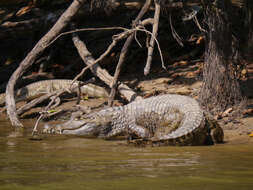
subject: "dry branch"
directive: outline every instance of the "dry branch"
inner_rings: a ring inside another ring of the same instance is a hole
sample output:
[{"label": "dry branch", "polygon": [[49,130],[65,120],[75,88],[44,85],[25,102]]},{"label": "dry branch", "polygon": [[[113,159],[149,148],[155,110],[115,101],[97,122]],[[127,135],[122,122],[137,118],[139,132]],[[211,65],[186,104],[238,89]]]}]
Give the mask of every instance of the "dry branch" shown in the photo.
[{"label": "dry branch", "polygon": [[51,97],[57,94],[55,93],[57,92],[51,92],[53,93],[46,94],[38,98],[37,98],[26,104],[17,110],[17,114],[20,115],[21,115],[35,106],[40,103],[41,103]]},{"label": "dry branch", "polygon": [[60,32],[63,28],[67,26],[70,21],[76,14],[86,0],[74,0],[67,10],[64,12],[55,24],[46,35],[45,34],[42,38],[35,46],[31,51],[20,64],[20,65],[13,74],[10,79],[7,86],[6,91],[6,99],[7,113],[10,119],[12,125],[16,127],[23,127],[22,123],[18,120],[18,119],[15,102],[14,97],[14,87],[18,78],[25,72],[27,68],[31,66],[39,55],[44,51],[47,46]]},{"label": "dry branch", "polygon": [[146,65],[144,69],[144,75],[148,75],[149,74],[152,61],[154,47],[155,43],[155,39],[157,35],[158,31],[159,22],[160,12],[160,3],[155,0],[155,8],[154,21],[152,34],[154,34],[151,37],[148,49],[148,52]]},{"label": "dry branch", "polygon": [[[93,74],[99,78],[103,81],[109,86],[111,87],[111,83],[113,79],[113,78],[106,70],[101,68],[97,63],[95,65],[95,59],[94,59],[89,51],[86,46],[80,39],[76,34],[73,34],[72,41],[73,39],[74,44],[77,49],[80,56],[86,65],[88,65]],[[119,92],[129,101],[130,101],[134,100],[137,96],[137,94],[133,91],[126,85],[121,83],[119,86]]]},{"label": "dry branch", "polygon": [[[117,85],[118,79],[122,65],[123,65],[128,49],[132,42],[134,38],[134,33],[127,38],[127,39],[121,51],[119,61],[116,68],[114,76],[111,87],[112,87],[108,102],[108,105],[111,106],[114,98],[115,96]],[[145,4],[144,5],[134,21],[133,22],[133,26],[136,26],[137,24],[144,15],[148,10],[150,6],[152,1],[150,0],[146,0]]]}]

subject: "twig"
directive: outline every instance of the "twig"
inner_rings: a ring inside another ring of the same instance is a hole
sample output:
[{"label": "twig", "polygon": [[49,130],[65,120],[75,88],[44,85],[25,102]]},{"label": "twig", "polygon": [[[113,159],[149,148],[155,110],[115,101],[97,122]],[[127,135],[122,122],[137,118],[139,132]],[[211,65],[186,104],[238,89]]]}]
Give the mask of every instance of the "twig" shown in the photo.
[{"label": "twig", "polygon": [[57,93],[57,95],[53,98],[45,109],[41,112],[40,111],[40,115],[36,122],[32,132],[32,136],[36,134],[34,133],[37,133],[37,128],[40,121],[43,117],[44,117],[45,113],[46,115],[48,110],[55,101],[56,99],[60,94],[65,92],[63,89],[61,92]]},{"label": "twig", "polygon": [[166,69],[163,58],[162,52],[158,41],[154,35],[153,37],[153,34],[149,31],[145,29],[141,29],[140,28],[136,29],[136,30],[145,32],[151,35],[154,39],[157,45],[161,60],[162,64],[162,69],[163,67],[166,71]]},{"label": "twig", "polygon": [[[116,46],[117,42],[127,37],[131,34],[135,32],[139,27],[143,25],[151,24],[153,23],[153,19],[145,19],[139,24],[141,25],[135,26],[137,27],[133,29],[121,28],[125,30],[125,31],[119,34],[113,36],[113,40],[109,47],[107,49],[99,58],[95,60],[90,64],[82,69],[82,71],[73,79],[72,84],[82,76],[84,76],[83,75],[87,69],[89,69],[99,62],[103,60],[111,51],[113,48],[114,47]],[[91,56],[90,52],[86,51],[83,51],[84,56],[87,57]],[[74,32],[72,35],[73,36],[73,40],[77,40],[78,42],[77,36]],[[85,48],[87,49],[85,45],[84,43]],[[77,30],[73,30],[71,31],[75,31]],[[114,27],[109,27],[112,28]]]},{"label": "twig", "polygon": [[90,31],[106,30],[122,30],[126,31],[127,29],[123,27],[99,27],[97,28],[88,28],[76,29],[65,32],[62,33],[55,37],[47,46],[47,47],[54,43],[56,40],[63,36],[68,35],[66,34],[71,34],[79,32]]},{"label": "twig", "polygon": [[151,4],[152,0],[146,0],[146,1],[141,10],[134,21],[133,22],[133,26],[134,26],[138,23],[148,10]]},{"label": "twig", "polygon": [[138,44],[141,49],[142,47],[142,46],[137,37],[137,32],[135,32],[134,35],[135,40],[137,44]]},{"label": "twig", "polygon": [[37,121],[36,122],[32,132],[32,137],[36,132],[37,134],[37,128],[40,121],[44,116],[46,114],[47,114],[48,109],[51,108],[52,105],[60,95],[66,92],[66,90],[62,90],[57,93],[56,94],[52,99],[45,109],[41,112],[40,111],[40,115]]},{"label": "twig", "polygon": [[32,136],[34,136],[37,132],[37,128],[40,121],[44,116],[44,114],[41,114],[37,120],[34,127],[32,132]]},{"label": "twig", "polygon": [[160,11],[160,3],[155,0],[154,0],[155,2],[155,8],[154,21],[152,34],[153,34],[150,40],[148,51],[147,60],[146,65],[144,69],[144,75],[148,75],[149,74],[152,61],[153,53],[154,48],[155,38],[157,35],[159,23]]},{"label": "twig", "polygon": [[33,100],[23,106],[17,110],[17,114],[20,115],[21,115],[32,108],[33,107],[38,104],[42,102],[55,95],[56,95],[56,92],[52,92],[52,93],[47,94]]},{"label": "twig", "polygon": [[177,33],[173,26],[172,22],[171,13],[169,15],[169,21],[172,34],[172,35],[176,41],[177,41],[180,46],[184,47],[184,43],[183,45],[181,37],[177,34]]},{"label": "twig", "polygon": [[207,33],[207,31],[201,27],[200,23],[199,22],[197,17],[196,16],[193,18],[195,23],[201,32]]},{"label": "twig", "polygon": [[56,100],[59,96],[66,92],[66,89],[65,89],[63,90],[62,90],[57,93],[54,94],[56,94],[52,99],[45,109],[44,110],[40,112],[40,115],[36,122],[32,132],[32,137],[36,132],[37,134],[37,128],[40,121],[45,115],[46,114],[47,114],[48,109],[51,108],[52,105]]}]

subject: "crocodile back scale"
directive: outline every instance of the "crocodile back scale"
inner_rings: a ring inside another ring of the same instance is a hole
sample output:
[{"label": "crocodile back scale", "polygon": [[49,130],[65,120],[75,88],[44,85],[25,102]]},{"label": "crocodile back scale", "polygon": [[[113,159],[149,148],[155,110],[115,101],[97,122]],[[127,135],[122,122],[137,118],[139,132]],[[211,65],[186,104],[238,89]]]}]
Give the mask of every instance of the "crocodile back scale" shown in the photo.
[{"label": "crocodile back scale", "polygon": [[[108,135],[114,136],[118,134],[118,129],[123,127],[127,129],[131,132],[135,134],[139,137],[141,137],[141,140],[137,140],[129,141],[131,143],[139,143],[166,144],[171,145],[182,144],[204,144],[205,138],[207,131],[205,127],[205,120],[203,112],[198,103],[195,99],[185,96],[178,95],[172,94],[168,94],[149,98],[131,103],[121,108],[122,112],[125,117],[119,120],[124,121],[119,123],[115,116],[116,120],[112,126],[112,131]],[[124,125],[125,122],[129,125]],[[166,131],[166,128],[171,129]]]},{"label": "crocodile back scale", "polygon": [[[64,124],[53,127],[49,127],[44,130],[47,132],[55,132],[65,134],[69,134],[83,136],[99,136],[107,139],[123,134],[129,136],[129,143],[138,145],[141,144],[164,145],[202,145],[208,142],[217,142],[216,139],[212,140],[211,131],[212,129],[197,101],[195,99],[185,96],[173,94],[167,94],[136,101],[123,106],[107,108],[97,112],[86,115],[81,121],[70,120]],[[216,130],[222,130],[219,126],[215,125]],[[131,140],[136,137],[138,139]]]},{"label": "crocodile back scale", "polygon": [[[16,102],[31,99],[33,99],[43,95],[49,93],[63,89],[69,88],[72,82],[72,80],[62,79],[55,79],[51,80],[44,80],[32,83],[26,86],[15,91],[15,98]],[[107,91],[103,88],[99,86],[92,84],[87,84],[80,87],[80,92],[87,95],[91,97],[108,97],[108,95]],[[0,95],[0,105],[3,105],[5,102],[5,93],[1,94]],[[78,86],[78,82],[74,82],[73,87],[74,87]]]}]

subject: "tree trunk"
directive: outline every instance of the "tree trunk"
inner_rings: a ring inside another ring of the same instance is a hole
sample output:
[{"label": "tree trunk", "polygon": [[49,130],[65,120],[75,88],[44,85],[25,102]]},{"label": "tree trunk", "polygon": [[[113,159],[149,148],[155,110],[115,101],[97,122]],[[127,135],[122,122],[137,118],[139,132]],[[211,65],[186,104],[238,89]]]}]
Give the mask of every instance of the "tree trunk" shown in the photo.
[{"label": "tree trunk", "polygon": [[229,13],[231,9],[231,5],[229,0],[217,0],[215,5],[208,0],[204,0],[205,4],[205,12],[206,22],[208,26],[208,32],[206,35],[206,40],[205,61],[203,71],[203,83],[200,95],[200,100],[203,107],[208,110],[214,112],[212,113],[223,111],[232,106],[237,105],[241,102],[242,98],[240,87],[237,78],[237,65],[239,64],[238,49],[236,42],[232,37],[231,25]]},{"label": "tree trunk", "polygon": [[245,0],[246,2],[246,16],[247,14],[246,22],[248,26],[246,27],[248,28],[247,43],[246,55],[249,60],[252,61],[253,59],[252,50],[253,52],[253,15],[252,17],[253,11],[253,1],[251,0]]}]

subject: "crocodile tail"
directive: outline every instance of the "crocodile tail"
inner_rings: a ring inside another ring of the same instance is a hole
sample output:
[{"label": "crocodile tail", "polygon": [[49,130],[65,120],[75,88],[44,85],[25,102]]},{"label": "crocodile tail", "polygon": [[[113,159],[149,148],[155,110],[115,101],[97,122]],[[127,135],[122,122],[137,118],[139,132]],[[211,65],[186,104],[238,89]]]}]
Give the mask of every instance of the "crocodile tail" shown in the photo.
[{"label": "crocodile tail", "polygon": [[153,137],[142,141],[141,139],[132,142],[137,145],[140,144],[149,145],[147,144],[152,144],[152,146],[173,145],[201,145],[205,144],[208,133],[208,129],[206,126],[206,121],[204,116],[203,111],[200,107],[197,101],[189,97],[177,95],[169,95],[165,103],[174,107],[178,109],[184,115],[179,127],[175,130],[167,134],[162,134],[158,137]]},{"label": "crocodile tail", "polygon": [[[203,129],[205,132],[205,121],[203,111],[200,107],[197,101],[191,98],[181,96],[177,106],[178,107],[180,112],[184,113],[184,118],[181,122],[180,127],[179,127],[174,131],[168,134],[165,134],[158,139],[162,141],[175,145],[179,144],[180,145],[184,145],[189,143],[191,144],[195,144],[202,143],[202,139],[199,135],[198,139],[200,140],[196,139],[196,134],[202,134]],[[156,141],[154,138],[154,142]]]},{"label": "crocodile tail", "polygon": [[208,134],[208,129],[205,124],[205,120],[201,121],[201,126],[198,127],[194,130],[190,132],[183,134],[182,134],[178,128],[179,132],[175,131],[174,131],[173,135],[165,135],[158,139],[154,138],[148,139],[137,139],[129,141],[128,142],[129,144],[140,147],[143,146],[150,146],[154,147],[159,146],[179,146],[196,145],[213,144],[213,142]]}]

